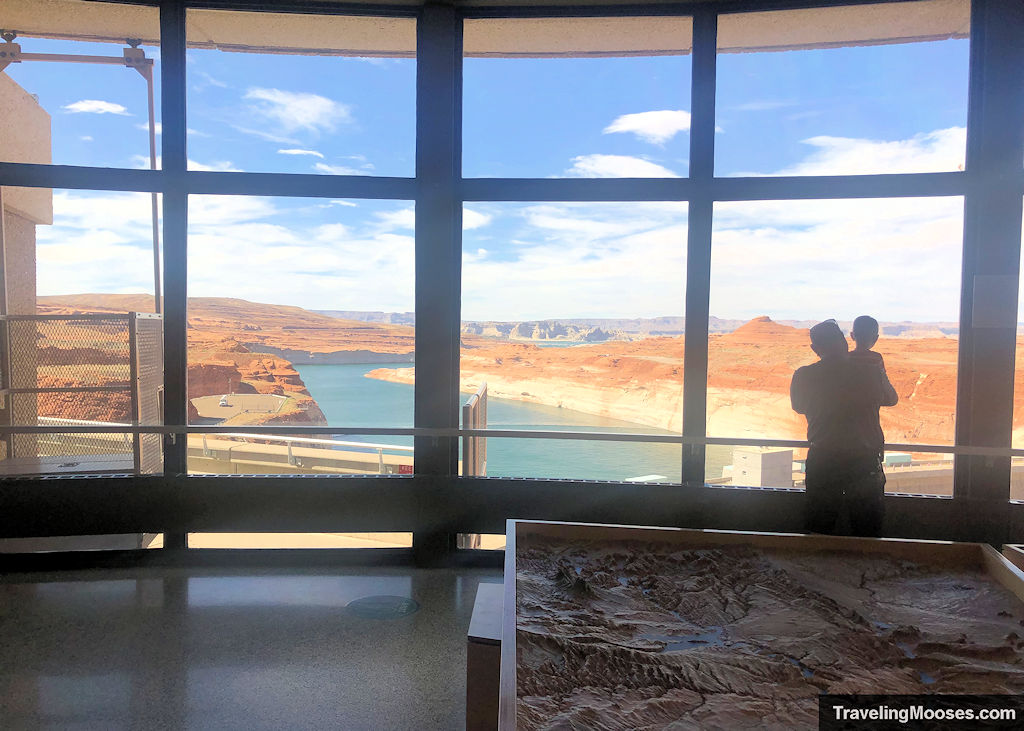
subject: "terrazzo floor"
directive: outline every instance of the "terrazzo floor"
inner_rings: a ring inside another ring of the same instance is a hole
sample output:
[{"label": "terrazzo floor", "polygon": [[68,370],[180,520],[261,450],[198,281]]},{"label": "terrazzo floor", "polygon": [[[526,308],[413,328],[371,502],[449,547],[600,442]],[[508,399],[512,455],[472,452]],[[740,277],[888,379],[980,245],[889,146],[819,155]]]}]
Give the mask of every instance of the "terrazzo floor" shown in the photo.
[{"label": "terrazzo floor", "polygon": [[[78,571],[55,574],[19,574],[0,577],[0,729],[374,729],[463,729],[466,637],[478,582],[501,582],[498,569],[343,568],[308,570],[231,570],[156,568]],[[419,604],[417,612],[384,620],[348,604],[357,599],[372,596],[403,597]]]}]

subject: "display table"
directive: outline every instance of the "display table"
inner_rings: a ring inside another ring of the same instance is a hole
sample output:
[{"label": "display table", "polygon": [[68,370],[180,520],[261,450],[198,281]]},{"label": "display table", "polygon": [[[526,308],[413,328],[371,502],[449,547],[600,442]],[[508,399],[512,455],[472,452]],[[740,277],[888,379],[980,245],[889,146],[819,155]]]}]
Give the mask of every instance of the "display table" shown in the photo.
[{"label": "display table", "polygon": [[492,731],[497,727],[503,600],[504,586],[499,583],[479,583],[467,639],[466,688],[466,731]]},{"label": "display table", "polygon": [[501,730],[559,727],[660,728],[671,726],[741,728],[815,728],[820,693],[1024,694],[1024,629],[1024,572],[987,544],[510,521],[507,530],[499,724]]}]

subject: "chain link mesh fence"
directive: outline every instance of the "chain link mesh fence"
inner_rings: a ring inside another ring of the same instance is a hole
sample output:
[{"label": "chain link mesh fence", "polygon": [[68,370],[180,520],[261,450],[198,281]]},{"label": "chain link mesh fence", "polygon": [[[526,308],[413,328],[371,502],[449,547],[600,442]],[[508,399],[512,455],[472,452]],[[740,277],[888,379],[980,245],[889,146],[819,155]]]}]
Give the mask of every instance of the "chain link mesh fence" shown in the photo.
[{"label": "chain link mesh fence", "polygon": [[[20,315],[0,318],[3,363],[2,380],[6,395],[3,413],[6,424],[13,426],[66,426],[159,425],[162,421],[161,399],[163,383],[162,342],[162,320],[158,314],[118,313],[41,316]],[[8,472],[35,463],[34,473],[63,472],[128,471],[138,473],[159,472],[162,466],[161,436],[126,433],[110,434],[51,433],[10,435],[4,442],[3,456]]]}]

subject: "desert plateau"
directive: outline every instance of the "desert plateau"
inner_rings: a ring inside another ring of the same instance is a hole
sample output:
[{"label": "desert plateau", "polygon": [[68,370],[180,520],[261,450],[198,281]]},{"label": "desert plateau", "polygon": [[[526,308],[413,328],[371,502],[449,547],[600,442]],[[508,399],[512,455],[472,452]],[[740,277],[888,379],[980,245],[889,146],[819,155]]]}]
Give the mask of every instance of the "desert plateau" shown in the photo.
[{"label": "desert plateau", "polygon": [[[563,408],[662,430],[681,430],[683,369],[686,335],[654,333],[678,331],[680,323],[660,317],[642,326],[628,320],[576,322],[570,327],[540,326],[498,328],[494,323],[466,323],[462,337],[460,389],[470,393],[486,380],[490,396]],[[291,397],[290,407],[268,419],[252,416],[260,423],[324,423],[322,414],[294,366],[305,364],[385,364],[366,373],[371,378],[409,384],[414,382],[415,327],[379,320],[408,320],[408,316],[352,319],[360,313],[344,312],[345,318],[292,307],[225,298],[189,298],[188,325],[190,398],[231,392],[272,393]],[[795,368],[814,361],[806,328],[759,317],[741,324],[718,319],[709,337],[707,430],[711,437],[802,439],[805,421],[789,407],[789,382]],[[882,337],[875,349],[884,356],[888,374],[900,397],[899,405],[881,411],[883,429],[889,442],[948,444],[953,441],[956,386],[957,339],[936,327],[883,327],[904,335]],[[151,311],[152,299],[143,295],[80,295],[39,297],[38,313]],[[1017,370],[1014,434],[1024,431],[1024,369]],[[112,420],[116,409],[98,402],[82,418]],[[500,332],[522,335],[524,339],[488,336]],[[595,332],[615,338],[591,343]],[[1018,357],[1024,357],[1024,338],[1018,340]],[[571,347],[548,347],[558,341]]]}]

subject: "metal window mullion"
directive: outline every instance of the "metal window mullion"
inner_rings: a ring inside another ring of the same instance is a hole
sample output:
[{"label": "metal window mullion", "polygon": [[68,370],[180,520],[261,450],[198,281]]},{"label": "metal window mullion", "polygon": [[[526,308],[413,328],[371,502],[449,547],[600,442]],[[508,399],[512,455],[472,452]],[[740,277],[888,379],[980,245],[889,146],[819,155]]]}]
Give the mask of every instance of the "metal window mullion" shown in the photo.
[{"label": "metal window mullion", "polygon": [[691,195],[692,183],[688,178],[468,178],[460,181],[460,198],[464,201],[543,202],[627,202],[674,201],[685,200]]},{"label": "metal window mullion", "polygon": [[[711,186],[714,178],[715,99],[717,50],[717,14],[711,8],[703,8],[693,16],[693,44],[689,173],[693,191],[688,208],[685,309],[683,436],[704,438],[706,434],[710,276],[713,203]],[[703,444],[687,444],[683,451],[682,483],[695,487],[704,484],[705,448]]]},{"label": "metal window mullion", "polygon": [[[187,165],[186,148],[186,13],[184,0],[164,0],[160,7],[162,106],[162,149],[164,253],[164,305],[163,310],[164,346],[165,424],[185,426],[187,419],[187,195],[185,174]],[[187,440],[182,436],[168,435],[164,441],[164,473],[168,476],[187,475]],[[165,549],[178,549],[187,547],[187,536],[183,533],[165,533]]]},{"label": "metal window mullion", "polygon": [[[1009,448],[1012,438],[1014,362],[1016,341],[1021,235],[1021,210],[1020,180],[1024,148],[1024,90],[1019,72],[1024,63],[1024,5],[1000,0],[973,0],[971,11],[970,77],[966,166],[969,183],[964,202],[964,229],[956,424],[956,445]],[[965,456],[956,459],[954,498],[971,500],[965,507],[964,522],[970,539],[1000,542],[1006,535],[1011,466],[1009,458]]]},{"label": "metal window mullion", "polygon": [[960,196],[967,190],[967,175],[962,172],[940,172],[833,176],[797,176],[716,178],[694,174],[691,178],[542,179],[538,178],[470,178],[461,181],[461,198],[465,201],[573,202],[678,201],[709,194],[717,201],[850,199],[896,197]]},{"label": "metal window mullion", "polygon": [[[417,21],[416,194],[415,360],[414,423],[416,427],[458,427],[462,207],[458,194],[458,180],[461,174],[461,114],[462,22],[454,7],[427,3]],[[438,561],[454,546],[454,536],[445,528],[445,479],[439,479],[434,494],[421,494],[423,519],[413,537],[413,553],[420,564]],[[457,474],[458,440],[452,437],[416,437],[414,459],[416,473],[444,478]]]},{"label": "metal window mullion", "polygon": [[143,170],[85,167],[28,163],[0,162],[0,185],[22,187],[55,188],[84,190],[159,192],[161,184],[160,172],[147,169]]},{"label": "metal window mullion", "polygon": [[191,194],[244,195],[397,200],[413,200],[416,196],[416,183],[414,178],[281,173],[222,172],[200,171],[193,170],[186,173],[187,188]]},{"label": "metal window mullion", "polygon": [[803,200],[923,197],[936,196],[961,196],[968,188],[968,175],[963,172],[938,172],[931,173],[874,174],[868,175],[800,176],[716,178],[711,181],[712,194],[716,201]]}]

